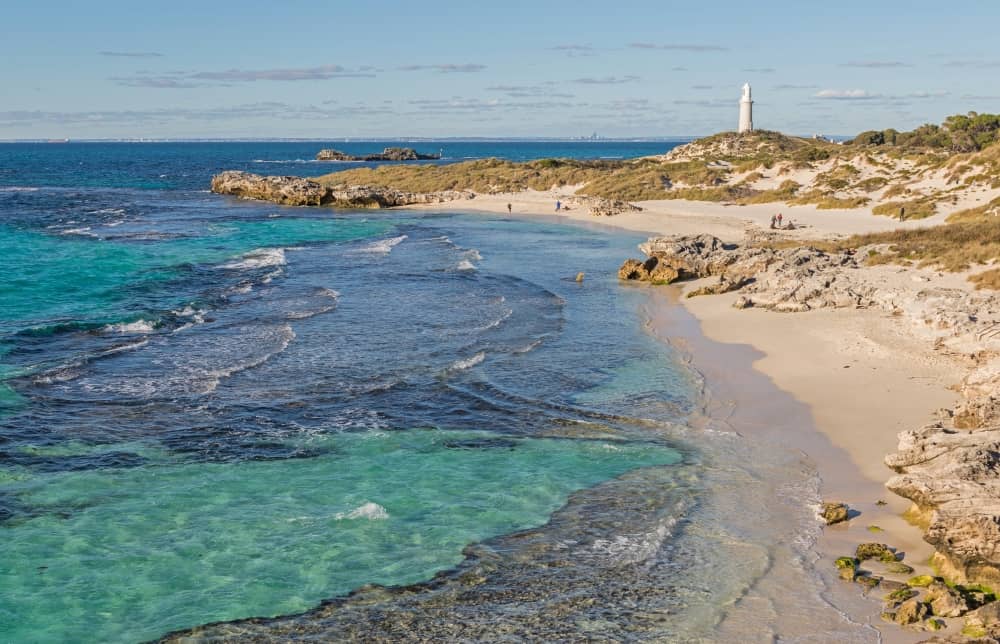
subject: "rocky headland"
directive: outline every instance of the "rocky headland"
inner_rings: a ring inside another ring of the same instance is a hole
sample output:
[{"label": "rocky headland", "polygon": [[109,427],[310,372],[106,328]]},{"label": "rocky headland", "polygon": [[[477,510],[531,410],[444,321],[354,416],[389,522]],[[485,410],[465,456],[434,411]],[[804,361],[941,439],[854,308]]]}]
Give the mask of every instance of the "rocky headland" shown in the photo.
[{"label": "rocky headland", "polygon": [[437,160],[441,159],[441,154],[421,154],[411,148],[387,147],[381,153],[359,156],[352,155],[333,149],[323,149],[316,155],[316,159],[322,161],[381,162],[411,161],[422,160]]},{"label": "rocky headland", "polygon": [[[836,562],[843,577],[889,593],[883,618],[912,628],[939,630],[952,618],[965,619],[965,635],[933,641],[999,641],[1000,635],[1000,607],[992,590],[1000,585],[1000,298],[992,292],[929,286],[920,272],[885,260],[895,252],[891,243],[792,245],[786,247],[773,234],[757,232],[740,244],[727,244],[712,236],[655,237],[640,246],[646,259],[627,259],[619,271],[620,279],[667,283],[688,279],[713,278],[707,284],[689,292],[688,297],[728,292],[739,294],[733,306],[794,313],[831,308],[879,310],[926,343],[927,351],[942,353],[965,364],[968,373],[957,386],[962,402],[950,409],[941,409],[931,423],[904,431],[899,436],[898,450],[884,458],[893,475],[885,486],[913,503],[906,517],[924,530],[924,539],[936,549],[932,563],[937,577],[915,577],[899,583],[885,573],[913,573],[886,544],[862,544],[854,557],[843,557]],[[874,571],[865,561],[875,562]]]},{"label": "rocky headland", "polygon": [[268,201],[282,205],[299,206],[325,206],[341,208],[388,208],[421,204],[440,203],[457,200],[474,198],[474,194],[468,191],[457,191],[453,190],[428,193],[407,192],[378,186],[352,185],[328,186],[306,178],[286,176],[265,176],[237,171],[227,171],[213,177],[211,184],[212,192],[248,199]]}]

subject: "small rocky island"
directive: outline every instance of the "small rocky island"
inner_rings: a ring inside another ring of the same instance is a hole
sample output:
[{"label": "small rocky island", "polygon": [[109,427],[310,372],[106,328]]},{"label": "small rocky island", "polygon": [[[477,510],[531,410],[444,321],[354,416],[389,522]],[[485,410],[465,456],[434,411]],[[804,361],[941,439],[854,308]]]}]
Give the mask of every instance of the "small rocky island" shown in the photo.
[{"label": "small rocky island", "polygon": [[322,149],[316,156],[316,160],[323,161],[376,162],[397,161],[436,160],[441,159],[441,154],[421,154],[411,148],[387,147],[380,153],[361,156],[354,156],[335,149]]}]

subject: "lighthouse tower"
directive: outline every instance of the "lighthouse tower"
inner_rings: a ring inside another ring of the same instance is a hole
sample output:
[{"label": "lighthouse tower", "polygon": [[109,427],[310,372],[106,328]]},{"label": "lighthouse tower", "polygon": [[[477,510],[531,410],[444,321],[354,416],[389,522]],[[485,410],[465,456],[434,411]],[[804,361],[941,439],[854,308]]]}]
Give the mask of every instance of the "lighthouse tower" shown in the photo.
[{"label": "lighthouse tower", "polygon": [[741,134],[753,131],[752,108],[753,102],[751,96],[751,87],[749,83],[745,83],[742,89],[742,96],[739,103],[740,107],[738,131]]}]

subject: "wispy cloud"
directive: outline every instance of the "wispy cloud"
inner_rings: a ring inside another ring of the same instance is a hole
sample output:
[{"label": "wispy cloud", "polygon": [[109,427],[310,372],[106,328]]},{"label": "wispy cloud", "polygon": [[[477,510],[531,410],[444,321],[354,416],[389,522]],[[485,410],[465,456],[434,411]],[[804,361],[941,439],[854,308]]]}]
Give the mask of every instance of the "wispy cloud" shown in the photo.
[{"label": "wispy cloud", "polygon": [[818,92],[814,95],[815,98],[833,100],[848,100],[857,101],[878,99],[883,97],[879,94],[875,94],[866,90],[856,89],[847,89],[843,90],[837,89],[825,89]]},{"label": "wispy cloud", "polygon": [[857,60],[844,63],[840,66],[848,67],[876,69],[881,68],[898,68],[911,66],[910,64],[899,61],[873,60]]},{"label": "wispy cloud", "polygon": [[674,105],[689,106],[712,109],[721,108],[734,108],[735,102],[730,99],[717,99],[680,99],[672,101]]},{"label": "wispy cloud", "polygon": [[597,52],[591,44],[588,43],[584,44],[562,44],[551,47],[550,50],[561,52],[571,57],[580,56],[595,56]]},{"label": "wispy cloud", "polygon": [[155,74],[147,72],[138,72],[131,76],[119,76],[109,79],[122,86],[170,89],[183,89],[262,81],[320,81],[341,78],[374,78],[376,68],[367,66],[354,69],[336,65],[323,65],[315,67],[254,70],[231,69],[220,71],[186,71]]},{"label": "wispy cloud", "polygon": [[232,69],[214,72],[206,71],[194,73],[189,77],[195,79],[228,82],[285,81],[321,80],[348,77],[374,77],[373,73],[349,69],[339,65],[322,65],[322,66],[302,68],[289,68],[258,70],[250,70]]},{"label": "wispy cloud", "polygon": [[773,73],[777,70],[775,68],[767,67],[762,67],[758,68],[744,68],[740,71],[747,73],[766,74]]},{"label": "wispy cloud", "polygon": [[835,89],[825,89],[813,95],[813,98],[831,100],[854,101],[878,101],[887,105],[899,107],[907,105],[909,101],[914,100],[943,98],[950,94],[945,91],[931,91],[923,90],[902,94],[884,94],[858,89],[839,90]]},{"label": "wispy cloud", "polygon": [[478,64],[457,64],[449,63],[447,64],[419,65],[407,65],[398,67],[398,71],[404,71],[408,72],[429,70],[441,73],[473,73],[482,71],[488,68],[484,65]]},{"label": "wispy cloud", "polygon": [[353,119],[385,115],[394,112],[390,108],[374,105],[359,104],[347,106],[319,107],[312,105],[293,105],[281,102],[260,102],[248,104],[210,108],[167,108],[144,110],[68,111],[12,111],[0,112],[0,126],[19,126],[35,124],[84,125],[90,126],[151,125],[179,122],[183,123],[257,119],[302,120],[314,119],[349,118]]},{"label": "wispy cloud", "polygon": [[165,56],[161,53],[155,52],[138,52],[116,51],[99,51],[99,55],[107,57],[141,58],[156,58]]},{"label": "wispy cloud", "polygon": [[511,98],[535,98],[539,97],[562,98],[574,98],[573,94],[557,91],[555,82],[545,82],[538,85],[496,85],[487,87],[486,90],[492,92],[500,92]]},{"label": "wispy cloud", "polygon": [[815,89],[819,87],[815,85],[781,84],[779,84],[772,87],[772,91],[806,90]]},{"label": "wispy cloud", "polygon": [[1000,101],[1000,95],[981,95],[965,94],[961,96],[962,100],[993,101]]},{"label": "wispy cloud", "polygon": [[586,77],[574,79],[572,82],[580,84],[595,85],[608,85],[628,83],[638,81],[640,77],[631,75],[620,77],[615,76],[597,77]]},{"label": "wispy cloud", "polygon": [[714,86],[708,85],[693,85],[691,88],[695,90],[712,90]]},{"label": "wispy cloud", "polygon": [[709,44],[696,44],[674,43],[659,44],[642,42],[633,42],[628,45],[629,48],[638,49],[676,51],[699,52],[718,52],[727,51],[730,49],[724,46]]},{"label": "wispy cloud", "polygon": [[1000,61],[992,60],[953,60],[945,63],[945,67],[962,68],[979,68],[981,69],[996,68],[1000,67]]}]

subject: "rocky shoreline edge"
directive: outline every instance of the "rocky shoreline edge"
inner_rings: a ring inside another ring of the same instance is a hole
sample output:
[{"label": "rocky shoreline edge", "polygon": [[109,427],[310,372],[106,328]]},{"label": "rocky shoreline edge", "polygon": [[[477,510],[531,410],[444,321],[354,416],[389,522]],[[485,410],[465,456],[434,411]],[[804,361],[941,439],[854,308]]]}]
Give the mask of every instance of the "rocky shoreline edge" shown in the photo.
[{"label": "rocky shoreline edge", "polygon": [[[452,190],[432,192],[413,192],[373,185],[326,185],[311,179],[292,176],[266,176],[240,171],[226,171],[212,177],[211,191],[215,193],[291,206],[325,206],[347,209],[373,209],[402,207],[423,204],[438,204],[454,201],[475,199],[478,194],[470,190]],[[565,198],[564,209],[585,208],[594,216],[612,216],[627,212],[641,212],[642,208],[629,202],[598,197],[574,196]]]},{"label": "rocky shoreline edge", "polygon": [[[885,464],[896,473],[885,486],[913,503],[906,517],[924,530],[924,539],[936,549],[932,562],[937,577],[924,575],[897,581],[888,577],[913,573],[889,545],[874,543],[859,544],[855,554],[834,561],[843,578],[863,584],[871,592],[878,588],[886,593],[883,618],[909,628],[933,631],[960,625],[963,633],[933,638],[929,642],[1000,642],[1000,604],[991,588],[1000,584],[1000,403],[995,394],[1000,384],[1000,297],[963,289],[928,286],[915,270],[908,280],[887,279],[888,272],[898,273],[907,269],[868,262],[886,249],[875,245],[829,253],[806,245],[783,248],[766,234],[749,236],[743,244],[726,244],[711,235],[651,238],[639,247],[647,259],[627,259],[619,271],[620,279],[665,284],[680,280],[712,277],[716,280],[688,293],[688,297],[730,292],[738,294],[734,307],[799,313],[822,308],[874,309],[885,313],[927,343],[928,351],[942,352],[967,364],[967,374],[956,388],[963,398],[955,408],[940,410],[932,423],[900,433],[898,451],[885,457]],[[881,575],[866,569],[869,561],[879,562]]]}]

